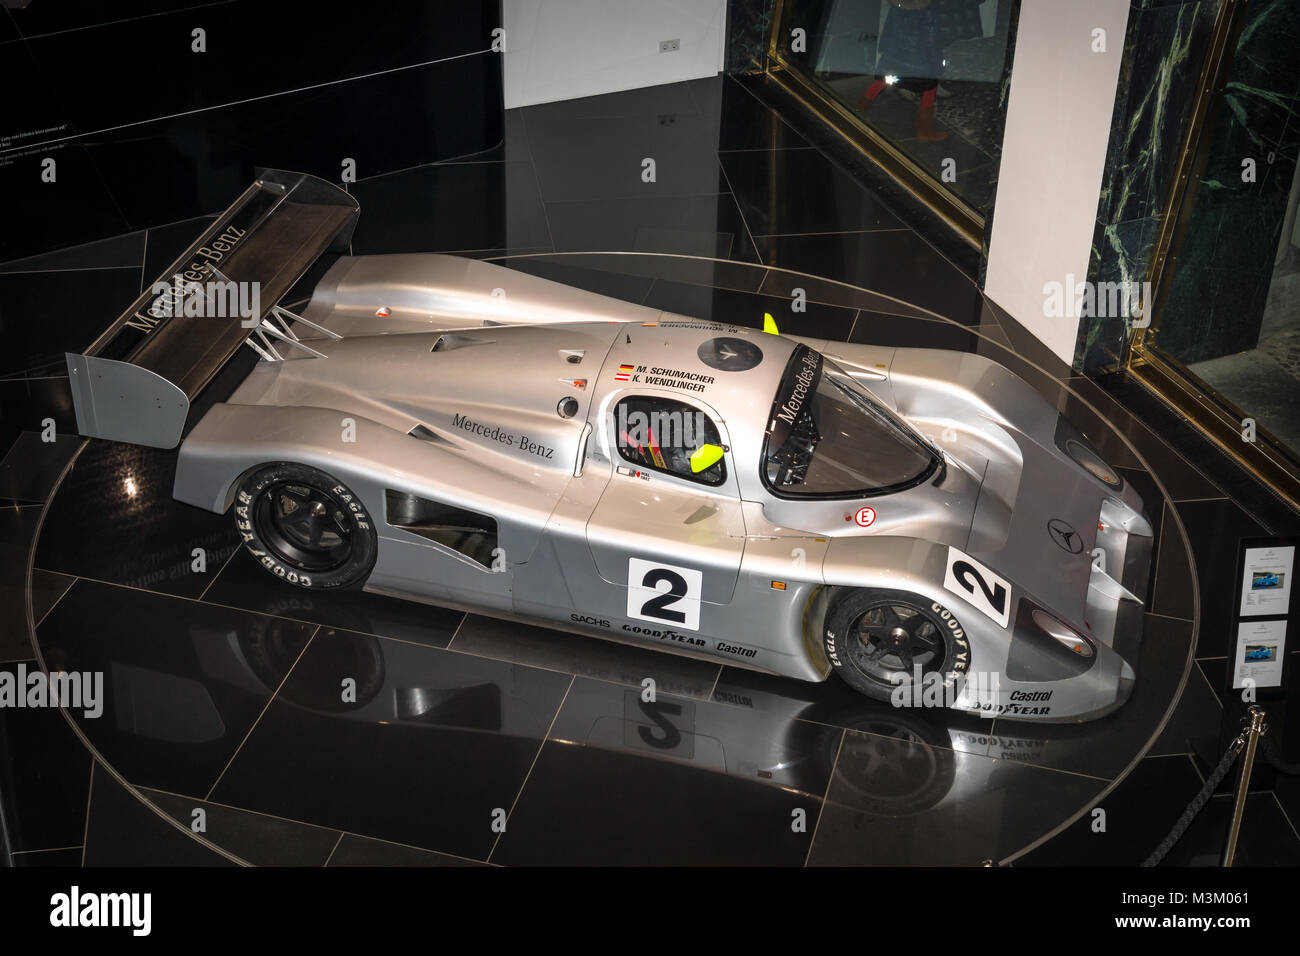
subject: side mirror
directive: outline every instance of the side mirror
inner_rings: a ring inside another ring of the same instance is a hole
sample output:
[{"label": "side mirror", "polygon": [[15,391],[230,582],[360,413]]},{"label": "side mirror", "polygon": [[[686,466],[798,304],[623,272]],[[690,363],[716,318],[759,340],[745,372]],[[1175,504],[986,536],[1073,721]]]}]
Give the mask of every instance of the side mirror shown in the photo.
[{"label": "side mirror", "polygon": [[724,454],[724,448],[716,444],[704,444],[693,452],[689,457],[692,473],[698,473],[707,469],[718,462]]}]

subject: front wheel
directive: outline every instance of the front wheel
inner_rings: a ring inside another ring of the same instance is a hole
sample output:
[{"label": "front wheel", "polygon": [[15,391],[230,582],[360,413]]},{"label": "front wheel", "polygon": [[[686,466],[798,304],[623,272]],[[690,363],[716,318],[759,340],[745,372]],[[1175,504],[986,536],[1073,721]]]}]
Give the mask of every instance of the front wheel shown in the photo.
[{"label": "front wheel", "polygon": [[969,642],[957,618],[943,605],[910,592],[867,589],[847,590],[830,603],[823,632],[825,650],[833,666],[849,686],[876,700],[891,701],[898,687],[911,688],[920,679],[923,688],[935,681],[943,686],[946,700],[952,700],[970,666]]},{"label": "front wheel", "polygon": [[257,470],[244,481],[236,495],[234,511],[236,525],[247,548],[260,564],[275,576],[300,587],[322,590],[346,587],[364,580],[373,566],[377,552],[377,533],[360,499],[343,484],[311,466],[279,462]]}]

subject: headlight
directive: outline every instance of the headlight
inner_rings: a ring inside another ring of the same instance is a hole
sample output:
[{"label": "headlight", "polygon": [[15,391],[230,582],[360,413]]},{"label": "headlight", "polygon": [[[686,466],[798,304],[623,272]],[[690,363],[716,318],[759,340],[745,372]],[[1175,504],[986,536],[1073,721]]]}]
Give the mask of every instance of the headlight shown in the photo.
[{"label": "headlight", "polygon": [[1083,658],[1091,658],[1094,654],[1094,650],[1090,642],[1073,630],[1041,609],[1034,609],[1031,614],[1032,620],[1039,629],[1073,653]]},{"label": "headlight", "polygon": [[1091,475],[1111,488],[1118,489],[1123,488],[1123,481],[1113,468],[1108,464],[1093,450],[1081,442],[1072,439],[1066,441],[1065,446],[1067,453],[1083,468]]}]

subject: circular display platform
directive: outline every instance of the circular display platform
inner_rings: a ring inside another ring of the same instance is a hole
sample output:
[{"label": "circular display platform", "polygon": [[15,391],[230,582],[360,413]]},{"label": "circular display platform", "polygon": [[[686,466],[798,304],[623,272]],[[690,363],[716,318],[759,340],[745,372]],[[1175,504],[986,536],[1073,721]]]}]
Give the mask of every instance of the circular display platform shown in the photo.
[{"label": "circular display platform", "polygon": [[[367,862],[379,840],[405,848],[412,863],[1011,864],[1096,806],[1154,744],[1179,697],[1195,645],[1196,611],[1145,615],[1136,691],[1118,712],[1088,724],[1055,725],[892,707],[862,698],[835,677],[817,685],[374,594],[309,592],[275,580],[244,552],[231,520],[172,500],[176,452],[88,441],[45,504],[31,567],[76,577],[51,610],[30,625],[37,658],[46,669],[103,672],[106,691],[102,715],[65,714],[103,768],[186,835],[234,862]],[[1034,362],[1035,343],[1022,341],[985,306],[960,322],[864,289],[759,265],[675,256],[585,253],[507,257],[497,261],[558,281],[686,315],[762,328],[764,312],[775,315],[783,334],[976,352],[1010,367],[1079,426],[1148,504],[1159,550],[1187,551],[1187,537],[1141,453],[1108,418],[1105,395],[1083,379],[1058,380]],[[717,362],[746,362],[735,349],[718,351]],[[795,289],[802,290],[806,311],[789,308]],[[647,677],[656,685],[653,703],[641,693]]]}]

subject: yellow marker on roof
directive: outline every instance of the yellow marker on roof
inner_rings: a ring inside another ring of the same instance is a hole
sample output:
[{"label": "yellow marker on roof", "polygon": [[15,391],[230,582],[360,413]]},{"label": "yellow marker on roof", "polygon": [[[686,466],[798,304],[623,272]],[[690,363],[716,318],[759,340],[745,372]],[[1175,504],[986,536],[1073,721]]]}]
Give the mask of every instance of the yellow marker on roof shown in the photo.
[{"label": "yellow marker on roof", "polygon": [[766,333],[775,334],[779,334],[775,321],[771,314],[765,312],[763,330]]}]

